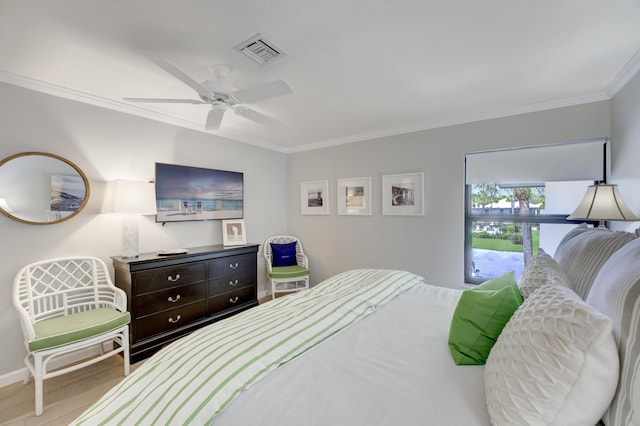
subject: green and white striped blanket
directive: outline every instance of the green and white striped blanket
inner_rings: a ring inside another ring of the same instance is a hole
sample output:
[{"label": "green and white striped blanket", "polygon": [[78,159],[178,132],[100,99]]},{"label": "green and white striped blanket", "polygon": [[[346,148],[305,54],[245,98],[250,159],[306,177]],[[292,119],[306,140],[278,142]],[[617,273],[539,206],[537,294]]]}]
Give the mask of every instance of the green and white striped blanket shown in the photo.
[{"label": "green and white striped blanket", "polygon": [[79,425],[100,425],[104,424],[143,425],[185,424],[196,425],[210,424],[239,394],[273,370],[292,361],[346,327],[365,317],[401,293],[424,281],[422,277],[403,271],[367,269],[345,272],[329,279],[309,290],[275,300],[198,330],[161,350],[94,404],[72,424]]}]

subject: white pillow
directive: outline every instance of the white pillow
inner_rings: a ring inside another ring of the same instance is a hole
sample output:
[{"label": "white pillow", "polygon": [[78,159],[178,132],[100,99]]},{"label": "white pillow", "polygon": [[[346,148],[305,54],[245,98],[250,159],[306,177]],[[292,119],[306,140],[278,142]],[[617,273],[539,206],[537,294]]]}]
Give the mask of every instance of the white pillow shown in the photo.
[{"label": "white pillow", "polygon": [[529,297],[506,325],[490,353],[485,368],[485,390],[488,411],[493,425],[592,425],[597,423],[611,402],[617,386],[619,365],[617,349],[612,332],[612,321],[607,317],[582,301],[578,295],[569,288],[547,284],[539,288]]},{"label": "white pillow", "polygon": [[537,289],[546,284],[551,284],[571,287],[569,279],[556,261],[541,248],[535,257],[531,258],[525,267],[518,283],[519,288],[522,295],[525,299],[531,295]]}]

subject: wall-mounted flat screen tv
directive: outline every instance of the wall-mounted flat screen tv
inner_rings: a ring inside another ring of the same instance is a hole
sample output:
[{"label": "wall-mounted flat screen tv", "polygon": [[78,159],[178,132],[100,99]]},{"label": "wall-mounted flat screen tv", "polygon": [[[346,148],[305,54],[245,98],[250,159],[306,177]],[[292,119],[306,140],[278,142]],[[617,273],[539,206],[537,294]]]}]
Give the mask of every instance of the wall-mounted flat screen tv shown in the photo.
[{"label": "wall-mounted flat screen tv", "polygon": [[155,164],[155,182],[157,211],[156,222],[167,222],[224,219],[236,219],[243,218],[243,173],[187,166],[159,163]]}]

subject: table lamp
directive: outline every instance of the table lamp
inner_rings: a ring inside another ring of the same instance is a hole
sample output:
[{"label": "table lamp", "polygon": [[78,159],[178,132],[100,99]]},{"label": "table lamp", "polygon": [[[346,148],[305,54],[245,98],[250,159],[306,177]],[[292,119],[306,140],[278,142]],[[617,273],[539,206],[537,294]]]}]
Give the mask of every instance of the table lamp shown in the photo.
[{"label": "table lamp", "polygon": [[138,217],[144,215],[154,215],[157,213],[155,195],[155,187],[153,183],[149,182],[119,180],[115,180],[107,183],[104,202],[102,212],[105,213],[123,214],[122,227],[122,257],[129,258],[135,258],[139,256]]}]

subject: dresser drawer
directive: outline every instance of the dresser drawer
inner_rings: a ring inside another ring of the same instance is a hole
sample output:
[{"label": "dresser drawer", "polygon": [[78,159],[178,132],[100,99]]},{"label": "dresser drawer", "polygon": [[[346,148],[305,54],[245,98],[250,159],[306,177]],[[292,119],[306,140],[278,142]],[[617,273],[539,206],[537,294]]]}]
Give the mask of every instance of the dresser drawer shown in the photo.
[{"label": "dresser drawer", "polygon": [[178,329],[205,316],[206,310],[205,300],[195,303],[186,305],[138,319],[136,321],[137,339],[142,339],[150,337],[154,335]]},{"label": "dresser drawer", "polygon": [[209,313],[215,313],[226,310],[245,303],[255,301],[256,297],[256,286],[246,287],[214,297],[209,299]]},{"label": "dresser drawer", "polygon": [[240,271],[228,276],[216,278],[208,281],[208,294],[211,296],[233,291],[248,286],[256,286],[256,268],[253,269]]},{"label": "dresser drawer", "polygon": [[208,263],[208,274],[210,279],[213,278],[231,275],[238,271],[247,270],[256,270],[256,254],[245,254],[243,255],[231,256],[213,260]]},{"label": "dresser drawer", "polygon": [[138,294],[161,290],[168,287],[172,287],[205,281],[205,266],[203,262],[198,263],[186,264],[169,267],[153,269],[148,271],[138,272],[134,274],[134,278],[137,288]]},{"label": "dresser drawer", "polygon": [[176,287],[151,293],[147,293],[136,298],[137,314],[139,318],[153,313],[170,309],[196,302],[205,298],[205,282],[200,283]]}]

